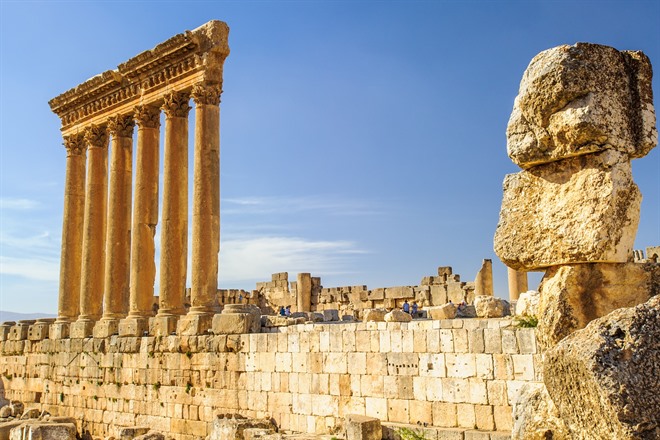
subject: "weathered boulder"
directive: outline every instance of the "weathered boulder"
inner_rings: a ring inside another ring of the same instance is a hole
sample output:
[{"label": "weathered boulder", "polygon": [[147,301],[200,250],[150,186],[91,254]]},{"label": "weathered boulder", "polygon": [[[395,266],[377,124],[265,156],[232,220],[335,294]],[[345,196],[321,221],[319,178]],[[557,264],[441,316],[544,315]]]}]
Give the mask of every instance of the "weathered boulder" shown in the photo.
[{"label": "weathered boulder", "polygon": [[275,427],[270,420],[264,419],[249,419],[236,414],[217,415],[213,422],[212,428],[207,440],[243,440],[243,433],[245,429],[258,428],[276,431]]},{"label": "weathered boulder", "polygon": [[453,303],[449,303],[439,306],[426,308],[430,318],[435,320],[446,319],[452,319],[456,318],[457,308]]},{"label": "weathered boulder", "polygon": [[369,309],[362,314],[364,315],[363,320],[365,322],[383,322],[387,311],[383,309]]},{"label": "weathered boulder", "polygon": [[399,309],[394,309],[388,313],[384,317],[384,322],[408,322],[412,321],[412,317],[410,314],[403,311]]},{"label": "weathered boulder", "polygon": [[12,410],[12,416],[15,417],[19,417],[23,414],[24,410],[24,405],[22,402],[18,401],[14,400],[16,401],[11,401],[10,406]]},{"label": "weathered boulder", "polygon": [[8,405],[6,405],[0,408],[0,418],[6,418],[13,417],[12,410],[12,408]]},{"label": "weathered boulder", "polygon": [[147,433],[133,437],[132,440],[165,440],[165,436],[163,433],[155,431],[149,431]]},{"label": "weathered boulder", "polygon": [[0,422],[0,440],[9,440],[11,431],[15,428],[25,423],[26,422],[16,419],[11,419],[11,420]]},{"label": "weathered boulder", "polygon": [[31,408],[24,411],[21,417],[21,420],[33,419],[37,419],[41,416],[41,411],[37,408]]},{"label": "weathered boulder", "polygon": [[124,427],[120,428],[118,434],[119,440],[133,440],[135,437],[140,436],[149,432],[150,428],[146,426],[139,427],[135,426],[133,427]]},{"label": "weathered boulder", "polygon": [[534,316],[538,317],[538,310],[540,299],[540,295],[538,291],[531,290],[521,293],[516,303],[515,311],[515,315],[520,316]]},{"label": "weathered boulder", "polygon": [[545,354],[544,365],[544,380],[550,395],[571,432],[572,438],[591,439],[660,439],[660,340],[660,294],[637,307],[620,309],[594,321],[581,330],[574,332]]},{"label": "weathered boulder", "polygon": [[75,424],[67,423],[55,423],[35,421],[28,421],[12,429],[9,438],[11,440],[23,440],[27,439],[34,440],[76,440],[77,431]]},{"label": "weathered boulder", "polygon": [[475,318],[477,317],[475,305],[465,304],[459,304],[457,308],[457,312],[456,317],[459,318]]},{"label": "weathered boulder", "polygon": [[508,302],[500,298],[498,298],[488,295],[480,295],[475,297],[474,301],[474,305],[477,317],[482,318],[497,318],[502,317],[508,314],[509,308]]},{"label": "weathered boulder", "polygon": [[518,392],[513,403],[513,421],[512,440],[570,440],[568,429],[559,416],[559,412],[550,397],[544,384],[542,383],[528,382],[523,385]]},{"label": "weathered boulder", "polygon": [[615,149],[631,157],[643,157],[657,144],[657,134],[651,84],[652,72],[650,61],[642,52],[619,51],[611,47],[587,43],[578,43],[573,46],[562,45],[542,52],[532,59],[523,76],[507,129],[507,150],[513,162],[525,169],[540,164],[608,149]]},{"label": "weathered boulder", "polygon": [[380,419],[361,415],[350,414],[345,417],[345,426],[346,440],[381,440],[383,436]]},{"label": "weathered boulder", "polygon": [[641,195],[632,178],[630,162],[624,154],[612,150],[568,159],[540,166],[505,177],[504,192],[500,216],[494,239],[494,251],[506,265],[517,270],[530,271],[563,264],[594,262],[627,262],[632,254],[634,240],[638,225]]},{"label": "weathered boulder", "polygon": [[635,306],[645,302],[650,298],[660,293],[660,265],[652,263],[641,264],[633,263],[610,264],[606,263],[593,263],[561,266],[549,268],[544,277],[539,288],[540,296],[537,337],[540,346],[544,349],[552,347],[565,337],[577,330],[583,328],[591,321],[606,315],[616,309]]},{"label": "weathered boulder", "polygon": [[324,321],[339,321],[339,313],[337,309],[325,309],[327,310],[323,310]]}]

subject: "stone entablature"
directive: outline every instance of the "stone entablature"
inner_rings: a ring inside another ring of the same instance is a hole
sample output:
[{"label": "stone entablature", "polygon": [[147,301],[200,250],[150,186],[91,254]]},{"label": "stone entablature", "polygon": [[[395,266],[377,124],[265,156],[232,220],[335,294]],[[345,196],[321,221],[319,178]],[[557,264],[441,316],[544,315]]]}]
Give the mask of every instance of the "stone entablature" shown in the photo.
[{"label": "stone entablature", "polygon": [[34,341],[26,340],[7,340],[0,342],[0,397],[25,402],[27,408],[37,407],[56,415],[77,417],[79,432],[88,431],[94,436],[116,435],[110,427],[147,426],[181,440],[206,438],[217,413],[239,413],[247,417],[272,418],[280,430],[323,434],[334,432],[348,413],[376,417],[385,422],[423,425],[460,430],[496,431],[501,437],[511,434],[513,398],[524,383],[541,381],[541,358],[535,342],[535,330],[514,328],[510,319],[455,319],[451,320],[417,320],[407,323],[360,323],[306,324],[271,328],[269,333],[230,335],[89,338]]},{"label": "stone entablature", "polygon": [[161,104],[164,91],[190,91],[195,84],[201,83],[222,85],[223,62],[229,53],[228,38],[228,26],[220,21],[212,21],[194,30],[179,34],[119,65],[117,69],[104,72],[90,79],[49,101],[50,108],[62,119],[62,131],[65,136],[92,124],[100,124],[104,123],[108,113],[119,114],[131,114],[136,105]]}]

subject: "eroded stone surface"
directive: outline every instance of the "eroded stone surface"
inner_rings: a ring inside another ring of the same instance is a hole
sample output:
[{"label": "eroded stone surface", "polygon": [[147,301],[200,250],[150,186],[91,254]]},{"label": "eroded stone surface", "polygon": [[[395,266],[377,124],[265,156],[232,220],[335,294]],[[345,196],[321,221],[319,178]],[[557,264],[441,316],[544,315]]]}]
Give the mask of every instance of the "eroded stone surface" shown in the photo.
[{"label": "eroded stone surface", "polygon": [[448,303],[442,306],[432,307],[428,308],[427,311],[430,318],[438,320],[441,319],[455,319],[457,312],[457,307],[452,303]]},{"label": "eroded stone surface", "polygon": [[509,308],[508,301],[488,295],[475,296],[474,305],[477,317],[482,318],[499,318],[508,314]]},{"label": "eroded stone surface", "polygon": [[384,316],[384,322],[409,322],[412,320],[412,316],[410,314],[398,309],[394,309],[388,313]]},{"label": "eroded stone surface", "polygon": [[627,262],[632,255],[633,245],[639,219],[641,194],[632,179],[631,166],[625,154],[611,150],[605,152],[572,158],[506,176],[502,206],[494,241],[495,252],[506,265],[517,270],[536,270],[563,264],[590,262]]},{"label": "eroded stone surface", "polygon": [[656,295],[647,302],[636,307],[617,310],[606,316],[592,322],[585,328],[570,335],[545,355],[544,368],[544,380],[549,393],[559,410],[561,417],[569,427],[574,438],[660,439],[660,344],[660,296]]},{"label": "eroded stone surface", "polygon": [[568,440],[570,439],[567,427],[559,416],[559,412],[550,397],[544,384],[542,383],[526,383],[519,391],[515,398],[513,412],[513,428],[511,438],[513,440],[544,440],[548,439],[557,440]]},{"label": "eroded stone surface", "polygon": [[563,45],[539,53],[530,63],[524,74],[507,129],[507,149],[512,161],[523,168],[607,149],[615,149],[633,157],[644,157],[657,143],[657,134],[651,84],[652,73],[650,61],[642,52],[619,51],[611,47],[587,43],[579,43],[573,46]]},{"label": "eroded stone surface", "polygon": [[537,336],[540,345],[546,349],[552,347],[565,337],[577,330],[583,328],[591,321],[622,307],[633,307],[645,302],[650,298],[660,293],[660,265],[652,263],[643,264],[633,263],[613,264],[596,263],[592,264],[569,265],[550,268],[546,273],[540,286],[539,321]]},{"label": "eroded stone surface", "polygon": [[515,313],[518,316],[534,316],[538,317],[538,309],[540,300],[540,296],[539,292],[533,290],[529,290],[529,291],[522,293],[518,299],[516,304]]}]

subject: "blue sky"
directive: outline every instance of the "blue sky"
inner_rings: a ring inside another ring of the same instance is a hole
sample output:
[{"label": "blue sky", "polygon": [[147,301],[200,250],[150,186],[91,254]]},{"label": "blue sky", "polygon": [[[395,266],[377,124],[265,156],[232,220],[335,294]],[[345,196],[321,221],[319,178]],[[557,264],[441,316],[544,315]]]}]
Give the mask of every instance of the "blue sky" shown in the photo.
[{"label": "blue sky", "polygon": [[[21,312],[56,312],[65,160],[57,116],[50,112],[47,100],[177,34],[216,18],[229,24],[231,53],[226,62],[221,110],[221,222],[220,287],[253,289],[256,281],[269,279],[271,272],[311,272],[322,277],[323,286],[366,284],[371,288],[415,284],[442,265],[450,265],[468,281],[473,280],[483,258],[493,258],[496,295],[507,297],[506,270],[491,250],[499,212],[504,174],[519,171],[506,155],[505,128],[524,68],[536,53],[557,45],[585,41],[644,52],[660,66],[660,1],[313,1],[155,2],[0,1],[0,309]],[[633,161],[634,177],[644,196],[636,249],[660,244],[660,152],[656,148],[647,157]],[[653,92],[659,93],[656,77]]]}]

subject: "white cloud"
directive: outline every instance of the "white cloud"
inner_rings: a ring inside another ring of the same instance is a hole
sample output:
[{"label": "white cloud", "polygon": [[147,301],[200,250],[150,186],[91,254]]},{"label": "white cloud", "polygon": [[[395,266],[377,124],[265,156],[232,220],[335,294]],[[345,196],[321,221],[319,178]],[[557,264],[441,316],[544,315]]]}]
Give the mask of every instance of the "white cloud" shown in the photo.
[{"label": "white cloud", "polygon": [[40,202],[34,200],[18,198],[0,198],[0,210],[19,210],[23,211],[28,210],[32,210],[40,207]]},{"label": "white cloud", "polygon": [[375,215],[381,211],[374,202],[348,199],[335,199],[330,196],[315,196],[293,197],[282,196],[274,197],[265,197],[249,196],[238,198],[223,198],[222,202],[224,205],[221,211],[221,215],[243,214],[265,214],[318,211],[326,214],[343,216],[352,215]]},{"label": "white cloud", "polygon": [[57,259],[37,258],[18,258],[14,257],[0,256],[0,274],[18,276],[29,279],[44,281],[57,281],[59,278],[59,262]]}]

